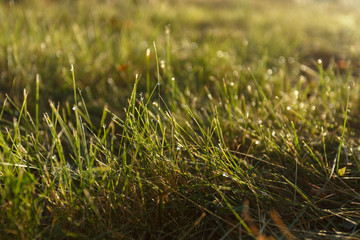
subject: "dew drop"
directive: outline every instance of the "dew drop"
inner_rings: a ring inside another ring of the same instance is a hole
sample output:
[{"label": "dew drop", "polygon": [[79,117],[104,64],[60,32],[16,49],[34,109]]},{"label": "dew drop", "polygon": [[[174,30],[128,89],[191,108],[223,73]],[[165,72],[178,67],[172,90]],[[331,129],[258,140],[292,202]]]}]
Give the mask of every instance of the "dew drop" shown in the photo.
[{"label": "dew drop", "polygon": [[294,57],[290,57],[289,56],[288,61],[290,64],[294,64],[295,62],[295,58]]},{"label": "dew drop", "polygon": [[114,81],[113,78],[108,78],[107,81],[108,84],[111,85],[115,82]]},{"label": "dew drop", "polygon": [[294,92],[296,99],[298,99],[299,91],[295,90]]},{"label": "dew drop", "polygon": [[217,55],[219,58],[223,58],[224,57],[224,53],[220,50],[218,52],[217,50]]},{"label": "dew drop", "polygon": [[303,65],[301,65],[300,68],[301,71],[306,72],[307,70],[307,66]]},{"label": "dew drop", "polygon": [[286,60],[285,57],[281,56],[279,58],[279,62],[280,64],[284,64]]},{"label": "dew drop", "polygon": [[160,62],[160,66],[163,70],[165,67],[165,62],[166,61],[162,60]]},{"label": "dew drop", "polygon": [[250,94],[252,90],[252,89],[250,85],[247,86],[247,90]]}]

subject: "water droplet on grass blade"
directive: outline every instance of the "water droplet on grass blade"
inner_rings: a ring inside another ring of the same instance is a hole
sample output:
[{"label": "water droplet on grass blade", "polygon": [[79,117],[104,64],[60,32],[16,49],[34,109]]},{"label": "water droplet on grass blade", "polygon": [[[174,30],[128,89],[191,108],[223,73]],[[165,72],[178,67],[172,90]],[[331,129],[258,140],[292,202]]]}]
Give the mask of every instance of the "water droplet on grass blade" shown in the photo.
[{"label": "water droplet on grass blade", "polygon": [[113,78],[108,78],[107,81],[108,84],[111,85],[115,82],[114,81]]},{"label": "water droplet on grass blade", "polygon": [[285,57],[281,56],[279,58],[279,62],[280,64],[284,64],[286,60]]},{"label": "water droplet on grass blade", "polygon": [[293,57],[289,57],[288,60],[289,63],[291,64],[295,63],[295,58]]},{"label": "water droplet on grass blade", "polygon": [[306,72],[307,70],[307,66],[303,65],[301,65],[300,68],[301,71]]},{"label": "water droplet on grass blade", "polygon": [[299,91],[295,90],[294,92],[296,99],[298,99]]},{"label": "water droplet on grass blade", "polygon": [[250,94],[252,90],[252,89],[250,85],[247,86],[247,90]]},{"label": "water droplet on grass blade", "polygon": [[224,57],[224,53],[220,50],[217,51],[217,55],[219,58],[223,58]]},{"label": "water droplet on grass blade", "polygon": [[166,61],[162,60],[160,62],[160,66],[163,70],[165,67],[165,62]]}]

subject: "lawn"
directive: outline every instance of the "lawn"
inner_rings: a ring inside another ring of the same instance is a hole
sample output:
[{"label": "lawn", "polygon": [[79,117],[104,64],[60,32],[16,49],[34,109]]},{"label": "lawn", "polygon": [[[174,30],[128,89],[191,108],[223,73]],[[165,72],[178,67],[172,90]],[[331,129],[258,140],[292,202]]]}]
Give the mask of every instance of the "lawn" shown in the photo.
[{"label": "lawn", "polygon": [[75,1],[37,0],[22,0],[0,2],[0,238],[9,239],[342,239],[360,239],[360,111],[359,100],[360,54],[359,5],[356,1],[214,0],[79,0]]}]

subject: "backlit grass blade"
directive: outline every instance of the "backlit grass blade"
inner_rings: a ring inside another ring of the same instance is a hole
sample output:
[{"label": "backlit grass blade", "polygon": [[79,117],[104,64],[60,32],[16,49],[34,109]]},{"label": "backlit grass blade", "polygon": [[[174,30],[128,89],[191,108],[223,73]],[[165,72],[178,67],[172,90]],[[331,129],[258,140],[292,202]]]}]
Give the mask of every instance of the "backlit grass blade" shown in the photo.
[{"label": "backlit grass blade", "polygon": [[347,94],[346,105],[344,115],[344,119],[342,131],[340,139],[340,141],[337,154],[336,167],[336,173],[338,174],[339,169],[339,165],[341,153],[342,146],[344,138],[344,135],[346,128],[347,119],[349,107],[350,89],[350,85],[348,88]]}]

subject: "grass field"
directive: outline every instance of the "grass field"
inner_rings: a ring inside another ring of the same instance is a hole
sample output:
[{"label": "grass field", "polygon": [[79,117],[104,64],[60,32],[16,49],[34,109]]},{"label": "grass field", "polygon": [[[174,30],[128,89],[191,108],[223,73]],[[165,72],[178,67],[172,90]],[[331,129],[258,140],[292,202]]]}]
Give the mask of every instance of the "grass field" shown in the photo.
[{"label": "grass field", "polygon": [[360,57],[359,3],[347,1],[223,0],[124,0],[24,1],[1,1],[0,6],[0,125],[0,238],[9,239],[360,239],[360,117],[359,95]]}]

